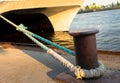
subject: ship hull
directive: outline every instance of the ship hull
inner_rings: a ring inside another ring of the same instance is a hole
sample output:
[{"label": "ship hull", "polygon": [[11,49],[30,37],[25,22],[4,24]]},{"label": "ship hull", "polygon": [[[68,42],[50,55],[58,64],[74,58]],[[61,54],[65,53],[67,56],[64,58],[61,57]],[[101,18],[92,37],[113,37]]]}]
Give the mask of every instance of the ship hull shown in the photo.
[{"label": "ship hull", "polygon": [[[27,2],[25,1],[27,0],[22,0],[22,1],[6,2],[1,2],[0,5],[0,13],[4,16],[9,17],[11,12],[12,12],[12,14],[24,16],[24,15],[33,14],[31,15],[38,13],[36,14],[41,14],[45,15],[48,19],[47,21],[51,21],[50,22],[55,32],[56,31],[67,31],[69,28],[72,21],[74,17],[77,13],[79,11],[80,7],[83,2],[83,0],[70,0],[69,2],[66,0],[49,0],[51,1],[46,0],[42,1],[38,0],[35,1],[31,0]],[[15,19],[15,15],[12,19]],[[34,19],[33,21],[35,21]],[[21,18],[22,20],[22,17]]]}]

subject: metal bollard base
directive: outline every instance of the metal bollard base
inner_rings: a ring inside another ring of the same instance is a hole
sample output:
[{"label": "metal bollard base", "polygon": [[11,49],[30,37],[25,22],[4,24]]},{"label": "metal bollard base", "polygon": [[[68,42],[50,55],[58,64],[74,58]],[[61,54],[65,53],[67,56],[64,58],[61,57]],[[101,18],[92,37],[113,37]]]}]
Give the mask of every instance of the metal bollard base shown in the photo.
[{"label": "metal bollard base", "polygon": [[69,71],[64,71],[66,72],[61,73],[55,77],[55,81],[59,83],[120,83],[120,78],[119,80],[120,75],[120,71],[118,70],[111,69],[107,69],[107,70],[104,74],[103,76],[96,78],[90,78],[92,79],[88,78],[90,79],[84,78],[81,80],[76,79],[73,74]]}]

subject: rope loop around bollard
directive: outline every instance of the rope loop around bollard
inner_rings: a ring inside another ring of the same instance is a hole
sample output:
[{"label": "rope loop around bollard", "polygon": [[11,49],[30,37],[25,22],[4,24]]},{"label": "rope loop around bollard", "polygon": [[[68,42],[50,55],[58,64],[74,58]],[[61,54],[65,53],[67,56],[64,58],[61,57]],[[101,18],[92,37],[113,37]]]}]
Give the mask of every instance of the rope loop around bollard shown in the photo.
[{"label": "rope loop around bollard", "polygon": [[106,69],[104,65],[101,61],[97,62],[99,63],[99,66],[97,68],[88,70],[84,69],[83,69],[79,66],[75,66],[71,63],[62,57],[51,49],[50,49],[46,52],[49,53],[51,55],[53,55],[53,57],[61,62],[65,67],[69,68],[71,72],[73,72],[77,79],[88,78],[98,77],[102,75],[104,74],[102,73],[104,73]]}]

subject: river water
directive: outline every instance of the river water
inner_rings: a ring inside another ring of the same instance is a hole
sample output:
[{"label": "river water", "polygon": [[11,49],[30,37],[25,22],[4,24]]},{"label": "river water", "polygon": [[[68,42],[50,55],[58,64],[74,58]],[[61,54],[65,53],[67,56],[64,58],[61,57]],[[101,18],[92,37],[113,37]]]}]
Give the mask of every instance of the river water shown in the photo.
[{"label": "river water", "polygon": [[[70,27],[71,28],[75,27],[76,28],[96,28],[100,31],[99,32],[96,36],[97,44],[97,49],[105,50],[114,51],[120,51],[120,9],[116,9],[118,10],[111,10],[105,11],[95,12],[87,13],[77,14],[72,23]],[[56,43],[66,47],[70,49],[74,49],[73,41],[71,36],[70,36],[68,32],[56,32],[51,36],[50,37],[51,38],[47,38],[54,42],[56,42]],[[46,36],[48,37],[50,36]]]},{"label": "river water", "polygon": [[[96,36],[97,44],[97,49],[105,50],[116,51],[120,51],[120,9],[116,9],[118,10],[112,10],[96,12],[87,13],[77,14],[72,23],[70,27],[71,28],[95,28],[99,30],[99,32]],[[56,32],[53,34],[38,34],[56,43],[66,47],[70,49],[74,49],[74,45],[72,35],[71,37],[67,31],[65,32]],[[23,38],[18,38],[19,35],[9,34],[11,35],[7,35],[5,39],[1,40],[3,39],[0,37],[0,41],[8,41],[12,42],[10,41],[18,42],[16,41],[21,42],[28,42],[29,40],[28,38],[22,35],[23,36],[19,36],[24,38],[22,39]],[[10,38],[8,37],[11,36]]]}]

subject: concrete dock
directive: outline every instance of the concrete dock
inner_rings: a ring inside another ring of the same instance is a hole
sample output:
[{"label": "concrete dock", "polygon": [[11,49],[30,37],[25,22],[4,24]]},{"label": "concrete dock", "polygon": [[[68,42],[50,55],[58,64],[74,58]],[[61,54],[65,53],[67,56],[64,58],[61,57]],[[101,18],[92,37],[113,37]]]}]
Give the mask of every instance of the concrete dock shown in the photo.
[{"label": "concrete dock", "polygon": [[[69,78],[66,82],[64,78],[63,81],[61,81],[55,80],[56,76],[60,75],[63,71],[64,72],[69,70],[66,68],[60,63],[44,51],[42,49],[35,46],[23,46],[13,45],[9,43],[1,43],[0,46],[0,83],[88,83],[83,81],[75,82],[69,81]],[[99,60],[101,60],[109,70],[106,75],[109,73],[113,73],[111,74],[109,74],[108,78],[111,75],[116,72],[117,73],[117,77],[111,78],[115,80],[116,81],[112,81],[109,83],[120,83],[120,79],[118,78],[120,75],[120,55],[104,54],[102,54],[102,53],[98,55]],[[61,54],[61,55],[74,64],[75,64],[75,57],[73,56],[66,55],[63,53],[58,52]],[[101,81],[100,83],[105,83]],[[107,83],[107,81],[105,82]],[[91,83],[93,83],[92,81]]]}]

